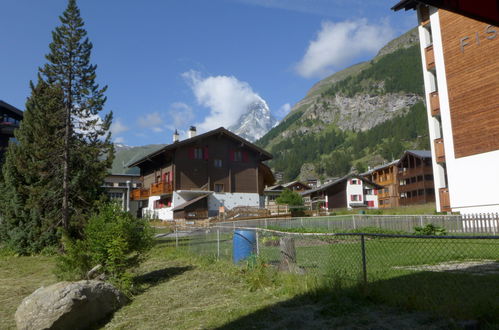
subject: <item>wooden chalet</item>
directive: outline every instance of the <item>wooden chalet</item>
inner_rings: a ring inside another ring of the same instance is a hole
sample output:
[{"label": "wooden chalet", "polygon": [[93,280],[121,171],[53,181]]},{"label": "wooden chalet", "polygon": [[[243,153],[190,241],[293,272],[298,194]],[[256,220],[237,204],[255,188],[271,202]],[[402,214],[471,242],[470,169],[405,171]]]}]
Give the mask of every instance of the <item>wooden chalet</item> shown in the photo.
[{"label": "wooden chalet", "polygon": [[366,172],[361,175],[367,179],[379,185],[384,186],[378,192],[379,208],[391,208],[399,206],[399,201],[400,197],[399,192],[398,168],[397,166],[400,160],[396,160],[389,163],[379,166],[373,168]]},{"label": "wooden chalet", "polygon": [[263,162],[272,158],[271,154],[248,141],[222,127],[196,136],[195,128],[191,127],[188,140],[178,141],[178,135],[174,135],[174,142],[138,160],[132,162],[127,166],[132,167],[136,166],[140,168],[141,182],[141,188],[132,191],[132,199],[141,201],[141,207],[144,215],[149,214],[164,220],[198,218],[205,218],[209,216],[215,216],[221,211],[239,206],[263,207],[263,198],[264,186],[274,184],[274,178],[272,172]]},{"label": "wooden chalet", "polygon": [[397,164],[398,171],[399,191],[400,196],[399,205],[404,206],[414,204],[421,204],[435,201],[432,162],[431,152],[426,150],[407,150]]}]

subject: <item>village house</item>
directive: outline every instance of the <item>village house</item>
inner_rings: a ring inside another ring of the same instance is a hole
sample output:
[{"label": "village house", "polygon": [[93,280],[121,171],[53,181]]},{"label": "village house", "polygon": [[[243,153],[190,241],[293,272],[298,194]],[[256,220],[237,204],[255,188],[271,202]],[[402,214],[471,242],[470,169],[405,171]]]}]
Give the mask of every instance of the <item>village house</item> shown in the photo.
[{"label": "village house", "polygon": [[381,165],[368,170],[367,172],[360,174],[365,178],[379,185],[383,186],[383,188],[379,189],[378,194],[379,208],[392,208],[398,206],[400,197],[399,192],[398,167],[399,160],[395,160],[386,164]]},{"label": "village house", "polygon": [[110,200],[117,203],[121,206],[123,210],[128,211],[136,216],[138,209],[138,202],[131,201],[131,190],[141,188],[140,175],[136,174],[126,174],[122,173],[120,174],[110,174],[106,177],[103,185],[101,186],[105,189],[106,194]]},{"label": "village house", "polygon": [[186,219],[199,219],[216,216],[221,212],[240,206],[246,206],[258,208],[264,208],[264,187],[275,183],[272,171],[262,162],[273,158],[269,153],[246,140],[222,127],[197,136],[195,127],[190,127],[187,139],[180,141],[176,131],[174,135],[174,142],[130,164],[129,167],[140,167],[140,174],[141,188],[134,189],[131,194],[132,200],[139,201],[139,208],[142,216],[149,216],[163,220]]},{"label": "village house", "polygon": [[0,163],[1,161],[10,141],[14,138],[14,130],[18,128],[23,117],[23,112],[15,107],[1,100],[0,101]]},{"label": "village house", "polygon": [[419,36],[423,70],[432,158],[435,196],[437,211],[450,211],[468,214],[499,212],[499,194],[495,191],[499,183],[499,48],[499,3],[495,1],[445,0],[402,0],[391,9],[396,10],[417,10]]},{"label": "village house", "polygon": [[[270,210],[271,214],[280,213],[280,209],[276,203],[276,199],[280,196],[282,192],[286,189],[297,192],[302,192],[311,189],[309,185],[304,183],[300,181],[294,181],[286,183],[275,185],[274,186],[266,187],[264,191],[265,201],[265,208]],[[287,212],[287,208],[282,208]]]},{"label": "village house", "polygon": [[313,210],[317,210],[324,209],[329,210],[333,209],[346,208],[350,209],[355,208],[379,208],[378,195],[378,191],[383,187],[359,175],[354,174],[350,174],[341,178],[323,185],[319,187],[305,191],[300,193],[304,198],[307,205]]}]

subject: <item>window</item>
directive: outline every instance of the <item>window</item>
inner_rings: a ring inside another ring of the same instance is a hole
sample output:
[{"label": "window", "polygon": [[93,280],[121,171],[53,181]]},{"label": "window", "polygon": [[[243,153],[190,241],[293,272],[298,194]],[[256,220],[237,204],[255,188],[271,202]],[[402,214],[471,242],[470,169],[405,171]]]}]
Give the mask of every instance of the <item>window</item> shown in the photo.
[{"label": "window", "polygon": [[224,185],[222,184],[215,184],[214,187],[214,191],[217,192],[224,192]]},{"label": "window", "polygon": [[218,159],[215,159],[214,162],[214,167],[219,168],[223,167],[222,166],[222,160]]},{"label": "window", "polygon": [[238,162],[242,161],[242,152],[240,151],[235,151],[234,154],[234,161],[237,161]]},{"label": "window", "polygon": [[362,201],[362,195],[351,195],[351,201]]},{"label": "window", "polygon": [[201,148],[194,148],[194,159],[203,159],[203,149]]}]

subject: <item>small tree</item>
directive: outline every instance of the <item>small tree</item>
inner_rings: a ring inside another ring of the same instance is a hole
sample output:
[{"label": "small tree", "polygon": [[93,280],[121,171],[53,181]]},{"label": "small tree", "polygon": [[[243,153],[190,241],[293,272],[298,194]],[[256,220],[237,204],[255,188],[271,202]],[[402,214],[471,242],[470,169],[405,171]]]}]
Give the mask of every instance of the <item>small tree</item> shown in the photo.
[{"label": "small tree", "polygon": [[304,208],[299,206],[304,206],[304,202],[303,199],[301,195],[294,191],[292,191],[286,188],[283,191],[280,195],[275,201],[279,204],[285,204],[289,206],[291,210],[291,214],[294,216],[298,216],[303,215],[303,212]]},{"label": "small tree", "polygon": [[119,206],[115,204],[101,205],[97,212],[91,216],[84,230],[83,238],[79,240],[73,240],[65,235],[63,240],[66,253],[58,257],[56,273],[60,279],[69,280],[76,280],[85,278],[87,273],[95,266],[100,265],[102,273],[114,284],[126,292],[130,292],[133,288],[133,280],[129,270],[138,265],[147,251],[152,247],[153,239],[153,232],[147,220],[137,218],[127,212],[121,210]]}]

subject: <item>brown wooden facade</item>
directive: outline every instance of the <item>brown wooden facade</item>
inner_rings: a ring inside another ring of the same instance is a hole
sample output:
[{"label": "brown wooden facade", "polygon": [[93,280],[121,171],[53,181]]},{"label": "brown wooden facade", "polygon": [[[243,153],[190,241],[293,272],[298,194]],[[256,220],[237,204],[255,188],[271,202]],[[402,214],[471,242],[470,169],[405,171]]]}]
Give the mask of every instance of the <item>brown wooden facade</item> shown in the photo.
[{"label": "brown wooden facade", "polygon": [[23,117],[23,112],[9,104],[1,100],[0,101],[0,163],[8,145],[10,139],[14,137],[14,130],[18,128]]},{"label": "brown wooden facade", "polygon": [[410,151],[406,151],[404,155],[397,164],[398,169],[399,191],[400,198],[399,201],[399,205],[403,206],[415,204],[421,204],[435,201],[435,196],[432,165],[431,154],[429,151],[419,151],[414,150]]},{"label": "brown wooden facade", "polygon": [[219,128],[192,138],[171,144],[159,150],[128,166],[137,166],[141,169],[142,181],[142,190],[133,192],[132,196],[144,199],[150,196],[168,195],[180,190],[199,190],[232,193],[256,193],[263,195],[264,187],[273,183],[273,175],[269,168],[261,162],[272,158],[269,153],[223,128]]},{"label": "brown wooden facade", "polygon": [[365,178],[383,187],[378,190],[378,194],[379,208],[391,208],[399,206],[399,201],[400,197],[399,192],[398,168],[397,166],[398,160],[390,163],[377,167],[363,174]]}]

